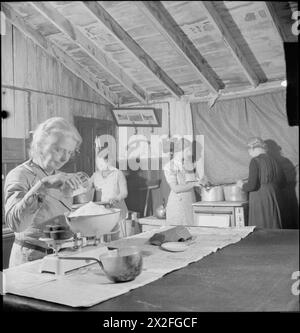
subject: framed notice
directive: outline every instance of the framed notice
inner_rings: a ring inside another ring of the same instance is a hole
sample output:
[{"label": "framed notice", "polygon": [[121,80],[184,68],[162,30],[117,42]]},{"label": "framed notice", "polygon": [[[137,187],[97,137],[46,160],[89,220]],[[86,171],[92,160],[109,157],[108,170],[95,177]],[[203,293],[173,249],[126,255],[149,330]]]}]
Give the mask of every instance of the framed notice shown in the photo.
[{"label": "framed notice", "polygon": [[153,108],[116,108],[112,109],[112,113],[117,125],[117,126],[138,127],[157,127],[161,126],[157,112],[157,110]]}]

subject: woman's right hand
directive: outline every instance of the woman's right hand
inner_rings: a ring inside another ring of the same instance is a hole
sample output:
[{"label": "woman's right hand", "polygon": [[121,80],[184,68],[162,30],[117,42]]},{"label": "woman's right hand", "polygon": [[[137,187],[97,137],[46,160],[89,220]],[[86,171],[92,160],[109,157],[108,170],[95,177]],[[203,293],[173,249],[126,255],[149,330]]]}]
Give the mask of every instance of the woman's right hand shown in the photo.
[{"label": "woman's right hand", "polygon": [[59,173],[57,174],[48,176],[43,178],[42,181],[44,187],[49,189],[52,188],[63,190],[67,190],[72,191],[76,190],[83,182],[79,174],[73,173],[67,174],[69,173]]},{"label": "woman's right hand", "polygon": [[192,188],[195,187],[200,187],[201,185],[201,183],[198,179],[197,181],[193,181],[188,183],[188,185],[189,183]]},{"label": "woman's right hand", "polygon": [[244,183],[243,180],[237,180],[236,185],[237,187],[242,188]]}]

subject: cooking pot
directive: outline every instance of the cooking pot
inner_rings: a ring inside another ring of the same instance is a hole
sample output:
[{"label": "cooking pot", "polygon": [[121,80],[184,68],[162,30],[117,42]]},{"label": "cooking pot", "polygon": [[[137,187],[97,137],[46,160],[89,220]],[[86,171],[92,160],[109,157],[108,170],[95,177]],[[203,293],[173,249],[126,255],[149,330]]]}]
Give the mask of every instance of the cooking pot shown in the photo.
[{"label": "cooking pot", "polygon": [[59,259],[68,260],[75,260],[96,261],[109,279],[114,282],[124,282],[133,280],[140,274],[142,270],[143,260],[142,255],[140,251],[137,247],[133,246],[131,247],[121,248],[114,250],[109,251],[104,255],[100,255],[99,259],[92,257],[58,257]]},{"label": "cooking pot", "polygon": [[217,186],[210,186],[208,187],[202,186],[201,191],[201,201],[224,201],[224,197],[223,186],[219,185],[215,185]]},{"label": "cooking pot", "polygon": [[247,201],[248,199],[248,194],[235,184],[231,184],[233,185],[224,185],[223,188],[226,202],[227,201]]}]

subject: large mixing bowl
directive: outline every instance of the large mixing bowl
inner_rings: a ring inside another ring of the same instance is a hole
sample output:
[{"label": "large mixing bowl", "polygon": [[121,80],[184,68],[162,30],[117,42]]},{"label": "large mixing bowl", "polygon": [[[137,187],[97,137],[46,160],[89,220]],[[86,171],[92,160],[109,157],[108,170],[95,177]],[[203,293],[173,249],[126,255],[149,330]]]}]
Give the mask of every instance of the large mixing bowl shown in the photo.
[{"label": "large mixing bowl", "polygon": [[106,214],[96,215],[88,215],[84,216],[68,217],[69,224],[71,229],[74,233],[76,232],[80,232],[82,236],[99,236],[110,233],[119,221],[120,217],[120,209],[114,208],[109,209],[110,212]]},{"label": "large mixing bowl", "polygon": [[223,188],[226,202],[227,201],[247,201],[248,199],[248,194],[241,189],[241,188],[236,185],[224,185]]}]

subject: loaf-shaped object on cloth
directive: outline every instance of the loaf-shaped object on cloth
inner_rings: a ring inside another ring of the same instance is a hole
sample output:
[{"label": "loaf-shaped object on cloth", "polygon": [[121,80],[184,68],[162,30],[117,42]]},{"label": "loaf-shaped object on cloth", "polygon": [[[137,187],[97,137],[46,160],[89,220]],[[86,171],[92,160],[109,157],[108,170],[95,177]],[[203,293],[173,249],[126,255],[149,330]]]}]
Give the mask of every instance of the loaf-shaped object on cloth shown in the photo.
[{"label": "loaf-shaped object on cloth", "polygon": [[182,226],[176,226],[176,227],[157,233],[154,234],[149,240],[150,244],[159,246],[164,243],[167,242],[180,242],[185,241],[192,238],[192,236],[186,227]]}]

